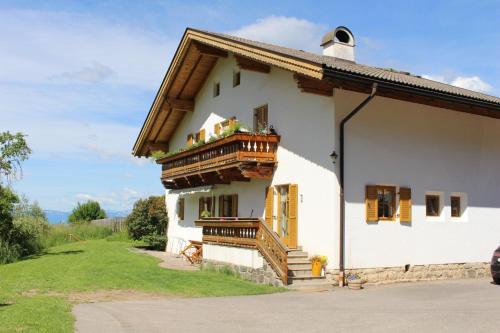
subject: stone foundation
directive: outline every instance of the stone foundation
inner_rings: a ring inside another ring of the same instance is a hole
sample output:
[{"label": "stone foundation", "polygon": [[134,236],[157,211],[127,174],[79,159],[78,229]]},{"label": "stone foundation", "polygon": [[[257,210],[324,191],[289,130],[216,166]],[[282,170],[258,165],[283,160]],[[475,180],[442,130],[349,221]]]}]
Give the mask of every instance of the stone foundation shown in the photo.
[{"label": "stone foundation", "polygon": [[202,268],[206,268],[210,267],[215,269],[217,271],[223,271],[228,270],[237,276],[246,280],[261,284],[271,285],[277,287],[282,287],[283,285],[282,281],[278,278],[271,266],[267,263],[264,258],[263,268],[253,268],[245,266],[237,265],[225,262],[204,259],[202,263]]},{"label": "stone foundation", "polygon": [[[401,282],[429,281],[434,280],[478,278],[484,278],[490,275],[490,263],[457,263],[455,264],[416,265],[407,267],[368,268],[366,269],[346,269],[346,277],[350,274],[359,274],[367,283],[374,284]],[[333,282],[338,281],[339,269],[327,271],[327,279]]]}]

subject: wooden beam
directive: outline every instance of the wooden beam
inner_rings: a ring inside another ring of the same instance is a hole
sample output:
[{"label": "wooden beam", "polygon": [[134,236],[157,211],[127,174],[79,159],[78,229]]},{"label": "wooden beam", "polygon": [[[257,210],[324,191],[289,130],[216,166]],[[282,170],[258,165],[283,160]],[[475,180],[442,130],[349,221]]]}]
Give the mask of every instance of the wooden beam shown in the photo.
[{"label": "wooden beam", "polygon": [[333,90],[335,87],[335,85],[329,82],[308,77],[298,74],[294,74],[294,78],[296,81],[299,89],[303,92],[307,93],[311,93],[324,96],[333,96]]},{"label": "wooden beam", "polygon": [[203,55],[214,57],[221,57],[225,58],[228,56],[228,52],[224,50],[220,49],[204,44],[201,43],[197,41],[192,41],[193,45],[198,52]]},{"label": "wooden beam", "polygon": [[173,98],[167,97],[163,106],[163,108],[169,108],[180,111],[194,111],[194,100],[180,99]]},{"label": "wooden beam", "polygon": [[243,57],[235,54],[234,56],[240,68],[246,70],[254,71],[262,73],[268,73],[270,72],[271,66],[267,64],[256,61],[249,58]]},{"label": "wooden beam", "polygon": [[150,153],[154,151],[159,151],[168,152],[169,147],[168,142],[160,141],[157,142],[149,141],[146,144],[147,148],[149,152]]}]

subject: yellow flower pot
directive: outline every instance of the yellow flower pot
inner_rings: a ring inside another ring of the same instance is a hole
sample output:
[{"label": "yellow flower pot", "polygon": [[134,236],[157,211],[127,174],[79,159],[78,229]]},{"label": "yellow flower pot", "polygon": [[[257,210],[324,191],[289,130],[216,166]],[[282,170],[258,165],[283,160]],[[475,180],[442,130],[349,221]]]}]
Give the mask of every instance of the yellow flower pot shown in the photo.
[{"label": "yellow flower pot", "polygon": [[315,260],[313,261],[312,262],[312,276],[321,276],[322,268],[322,264],[320,260]]}]

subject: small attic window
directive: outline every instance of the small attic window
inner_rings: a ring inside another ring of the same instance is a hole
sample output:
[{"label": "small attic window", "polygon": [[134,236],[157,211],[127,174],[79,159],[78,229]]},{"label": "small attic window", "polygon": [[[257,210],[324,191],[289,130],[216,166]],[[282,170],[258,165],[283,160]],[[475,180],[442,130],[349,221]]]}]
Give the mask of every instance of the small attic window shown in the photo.
[{"label": "small attic window", "polygon": [[214,82],[213,89],[213,97],[216,97],[220,95],[220,83],[218,82]]},{"label": "small attic window", "polygon": [[342,30],[337,30],[335,34],[335,39],[339,41],[340,42],[348,44],[350,41],[350,37],[348,33],[346,31]]}]

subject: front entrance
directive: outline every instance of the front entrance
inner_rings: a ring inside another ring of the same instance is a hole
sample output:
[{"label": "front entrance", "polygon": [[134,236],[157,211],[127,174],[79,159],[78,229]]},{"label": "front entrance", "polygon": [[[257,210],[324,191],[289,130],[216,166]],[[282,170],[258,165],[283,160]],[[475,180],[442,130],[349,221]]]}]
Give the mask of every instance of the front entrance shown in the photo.
[{"label": "front entrance", "polygon": [[[290,184],[288,185],[280,185],[273,187],[269,187],[266,194],[266,222],[278,235],[283,242],[290,248],[297,248],[297,226],[298,194],[298,189],[296,184]],[[277,215],[273,215],[275,211]]]}]

